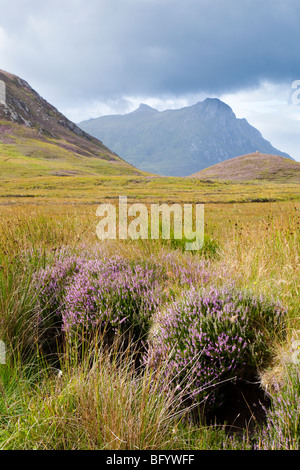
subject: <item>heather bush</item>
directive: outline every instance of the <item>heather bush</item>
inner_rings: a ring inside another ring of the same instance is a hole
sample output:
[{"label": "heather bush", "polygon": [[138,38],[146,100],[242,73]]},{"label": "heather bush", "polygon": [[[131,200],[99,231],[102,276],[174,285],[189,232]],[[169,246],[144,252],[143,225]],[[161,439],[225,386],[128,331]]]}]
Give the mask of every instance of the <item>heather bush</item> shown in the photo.
[{"label": "heather bush", "polygon": [[63,334],[62,329],[63,323],[62,319],[65,291],[71,280],[74,275],[79,272],[84,260],[73,256],[65,258],[59,258],[55,261],[43,269],[37,272],[34,281],[34,287],[37,292],[37,307],[38,311],[37,320],[38,342],[39,346],[46,355],[51,354],[57,351],[61,345],[63,340]]},{"label": "heather bush", "polygon": [[150,262],[133,262],[120,257],[91,259],[85,254],[60,259],[50,266],[38,273],[36,282],[39,289],[39,308],[40,312],[39,327],[46,351],[55,350],[55,341],[60,342],[62,335],[67,335],[69,339],[77,333],[84,333],[88,335],[96,331],[101,332],[105,331],[107,338],[112,337],[117,333],[122,334],[128,331],[134,340],[142,337],[148,332],[151,317],[157,307],[162,301],[164,294],[163,290],[166,277],[164,271],[160,266]]},{"label": "heather bush", "polygon": [[93,329],[97,327],[112,329],[115,333],[121,333],[129,329],[136,336],[143,336],[147,333],[151,317],[162,299],[162,280],[163,274],[159,267],[147,263],[141,264],[131,263],[124,259],[116,259],[103,260],[90,260],[73,276],[72,281],[65,290],[64,303],[64,309],[62,315],[64,331],[69,332],[83,326],[85,330]]},{"label": "heather bush", "polygon": [[230,380],[252,379],[258,368],[263,366],[271,356],[270,342],[274,334],[283,335],[284,315],[282,307],[262,298],[258,299],[249,294],[230,290],[205,289],[198,291],[194,289],[189,289],[180,300],[174,302],[164,311],[159,310],[154,316],[154,326],[151,332],[148,350],[144,360],[155,369],[160,367],[161,362],[168,361],[168,372],[172,371],[171,386],[177,388],[179,392],[184,389],[183,399],[199,404],[205,401],[205,408],[207,412],[220,405],[224,399],[223,393],[224,389],[223,385]]}]

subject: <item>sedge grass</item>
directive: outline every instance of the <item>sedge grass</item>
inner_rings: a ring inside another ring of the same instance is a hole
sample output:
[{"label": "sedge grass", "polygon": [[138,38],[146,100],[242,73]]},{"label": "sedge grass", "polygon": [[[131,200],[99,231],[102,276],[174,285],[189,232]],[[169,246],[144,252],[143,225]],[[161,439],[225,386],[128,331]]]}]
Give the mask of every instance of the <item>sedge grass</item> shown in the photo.
[{"label": "sedge grass", "polygon": [[36,449],[59,450],[81,449],[100,450],[155,450],[172,446],[174,426],[178,425],[186,410],[179,410],[179,403],[174,395],[162,393],[160,380],[154,380],[153,373],[148,369],[138,374],[132,355],[132,349],[119,353],[119,346],[115,344],[109,351],[95,345],[90,351],[85,353],[84,359],[79,361],[73,350],[67,353],[62,363],[62,376],[48,368],[41,372],[41,377],[30,390],[23,391],[23,399],[26,403],[26,410],[22,409],[17,417],[10,416],[9,423],[10,437],[7,436],[7,430],[0,433],[3,449]]}]

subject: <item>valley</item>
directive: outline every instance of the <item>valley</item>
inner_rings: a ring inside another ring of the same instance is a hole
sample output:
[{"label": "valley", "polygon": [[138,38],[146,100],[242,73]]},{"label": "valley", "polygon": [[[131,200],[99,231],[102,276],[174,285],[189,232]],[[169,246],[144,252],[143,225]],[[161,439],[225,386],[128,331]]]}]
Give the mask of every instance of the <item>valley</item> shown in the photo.
[{"label": "valley", "polygon": [[[103,450],[247,450],[299,448],[298,428],[299,378],[293,343],[299,336],[300,197],[299,164],[287,156],[256,152],[230,158],[201,170],[198,160],[192,174],[179,169],[180,176],[164,176],[135,167],[95,138],[81,130],[40,97],[26,82],[10,74],[0,72],[6,84],[6,103],[0,105],[0,335],[6,355],[0,366],[0,449]],[[198,251],[186,251],[184,241],[175,237],[152,239],[98,239],[96,232],[98,206],[103,203],[118,204],[119,196],[127,196],[129,203],[204,204],[204,244]],[[142,108],[139,112],[156,114],[155,110]]]}]

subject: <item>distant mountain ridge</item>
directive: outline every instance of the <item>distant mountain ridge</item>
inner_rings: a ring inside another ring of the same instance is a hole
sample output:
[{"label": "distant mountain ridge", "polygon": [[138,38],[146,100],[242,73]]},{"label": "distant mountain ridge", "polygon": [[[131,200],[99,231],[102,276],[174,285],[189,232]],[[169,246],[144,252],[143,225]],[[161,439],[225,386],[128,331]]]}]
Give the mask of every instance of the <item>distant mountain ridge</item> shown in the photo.
[{"label": "distant mountain ridge", "polygon": [[78,127],[44,99],[23,79],[0,69],[1,94],[0,99],[0,177],[31,176],[57,175],[61,176],[71,174],[75,175],[98,174],[140,174],[140,172],[117,155],[96,138],[90,135]]},{"label": "distant mountain ridge", "polygon": [[137,110],[123,115],[109,115],[84,121],[78,124],[80,128],[103,141],[110,148],[127,161],[141,170],[168,176],[186,176],[225,160],[245,154],[258,151],[265,154],[274,154],[292,158],[287,154],[273,147],[270,142],[264,139],[259,131],[248,123],[246,119],[237,119],[230,106],[216,98],[208,98],[203,101],[191,106],[180,109],[160,111],[142,103]]}]

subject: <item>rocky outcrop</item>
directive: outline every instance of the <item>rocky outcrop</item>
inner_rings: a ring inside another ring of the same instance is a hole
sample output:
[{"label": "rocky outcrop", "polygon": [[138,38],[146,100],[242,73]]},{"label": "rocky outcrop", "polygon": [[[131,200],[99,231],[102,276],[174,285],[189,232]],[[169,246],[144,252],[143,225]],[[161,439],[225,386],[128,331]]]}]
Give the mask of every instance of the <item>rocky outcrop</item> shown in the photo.
[{"label": "rocky outcrop", "polygon": [[[107,147],[98,139],[90,135],[68,119],[53,106],[44,99],[24,80],[10,73],[0,70],[0,88],[1,92],[0,101],[0,123],[2,130],[0,128],[0,141],[7,144],[14,135],[19,139],[26,139],[26,133],[24,129],[30,130],[30,139],[36,139],[42,141],[46,139],[52,139],[56,145],[62,148],[68,147],[75,155],[84,155],[112,161],[113,162],[119,162],[123,165],[128,164]],[[7,126],[11,122],[9,132],[7,132]]]}]

